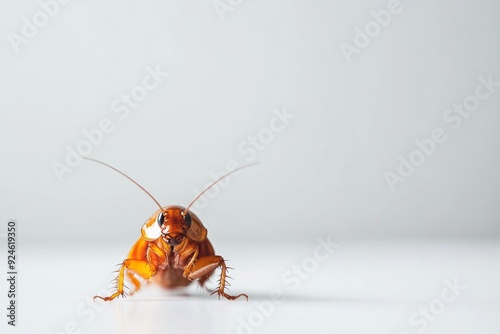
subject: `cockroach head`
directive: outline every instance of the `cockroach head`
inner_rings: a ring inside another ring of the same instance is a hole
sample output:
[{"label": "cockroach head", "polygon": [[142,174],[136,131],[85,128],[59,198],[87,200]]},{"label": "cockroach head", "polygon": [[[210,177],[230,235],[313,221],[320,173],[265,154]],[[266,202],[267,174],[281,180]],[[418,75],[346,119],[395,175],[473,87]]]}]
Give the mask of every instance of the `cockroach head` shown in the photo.
[{"label": "cockroach head", "polygon": [[206,237],[206,231],[198,217],[181,206],[169,206],[156,211],[144,224],[141,231],[143,238],[149,241],[155,240],[161,237],[170,245],[174,246],[182,242],[186,236],[193,241],[203,241]]}]

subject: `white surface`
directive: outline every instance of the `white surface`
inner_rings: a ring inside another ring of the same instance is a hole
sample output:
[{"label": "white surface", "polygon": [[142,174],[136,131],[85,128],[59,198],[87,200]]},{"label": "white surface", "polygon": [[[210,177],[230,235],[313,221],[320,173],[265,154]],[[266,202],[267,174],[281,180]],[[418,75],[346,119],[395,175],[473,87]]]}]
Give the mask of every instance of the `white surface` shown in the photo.
[{"label": "white surface", "polygon": [[[74,321],[81,333],[153,333],[164,332],[187,333],[387,333],[399,334],[405,331],[411,334],[419,333],[418,328],[409,324],[409,317],[421,307],[428,307],[431,301],[440,297],[447,279],[454,280],[467,287],[424,332],[466,334],[474,333],[497,334],[500,330],[500,266],[500,244],[496,242],[455,242],[445,241],[423,242],[389,242],[343,241],[333,254],[318,265],[308,278],[300,281],[300,286],[296,289],[281,277],[294,265],[300,266],[313,255],[318,244],[313,240],[304,244],[279,245],[266,243],[242,244],[222,244],[214,242],[217,252],[228,259],[233,268],[231,293],[247,292],[250,297],[249,302],[220,300],[194,287],[171,295],[151,285],[130,298],[115,300],[94,312],[86,303],[114,276],[110,273],[128,250],[128,245],[109,247],[99,244],[82,247],[69,246],[47,249],[20,249],[19,311],[16,331],[8,329],[8,333],[61,333],[68,324]],[[283,291],[287,297],[284,302],[275,306],[271,314],[264,317],[260,326],[244,331],[238,329],[240,322],[256,316],[257,305],[268,304],[274,288]]]}]

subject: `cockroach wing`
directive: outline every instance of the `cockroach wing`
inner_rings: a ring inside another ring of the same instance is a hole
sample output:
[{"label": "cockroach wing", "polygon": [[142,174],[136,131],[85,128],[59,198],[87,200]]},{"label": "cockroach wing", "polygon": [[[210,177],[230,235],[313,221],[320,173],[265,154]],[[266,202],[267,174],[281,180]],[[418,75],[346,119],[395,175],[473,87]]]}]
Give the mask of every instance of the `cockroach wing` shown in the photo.
[{"label": "cockroach wing", "polygon": [[196,242],[200,242],[204,241],[207,237],[207,230],[203,225],[199,219],[193,213],[192,215],[192,223],[190,227],[187,231],[187,237],[192,240]]}]

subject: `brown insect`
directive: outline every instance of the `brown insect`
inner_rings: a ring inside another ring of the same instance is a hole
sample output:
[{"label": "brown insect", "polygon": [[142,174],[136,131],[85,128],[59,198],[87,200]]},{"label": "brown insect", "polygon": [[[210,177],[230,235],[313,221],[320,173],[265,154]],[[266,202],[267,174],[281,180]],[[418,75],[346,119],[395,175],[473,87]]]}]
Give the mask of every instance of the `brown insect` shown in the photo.
[{"label": "brown insect", "polygon": [[109,167],[127,178],[148,194],[159,207],[143,225],[141,231],[141,236],[131,249],[127,257],[120,266],[116,280],[116,291],[108,297],[95,296],[94,300],[98,298],[108,302],[119,296],[125,297],[125,277],[134,285],[129,295],[141,289],[141,283],[138,277],[148,280],[150,279],[167,289],[186,286],[196,280],[200,286],[204,287],[207,281],[217,268],[221,269],[218,286],[211,294],[217,294],[219,299],[222,296],[229,300],[233,300],[243,296],[248,300],[248,296],[244,293],[234,296],[226,293],[227,285],[226,281],[228,268],[223,258],[215,254],[213,246],[207,237],[207,230],[197,216],[188,209],[207,191],[224,178],[241,169],[251,165],[246,165],[236,169],[224,175],[202,191],[186,208],[179,206],[170,206],[162,207],[156,199],[137,182],[116,168],[98,160],[85,158]]}]

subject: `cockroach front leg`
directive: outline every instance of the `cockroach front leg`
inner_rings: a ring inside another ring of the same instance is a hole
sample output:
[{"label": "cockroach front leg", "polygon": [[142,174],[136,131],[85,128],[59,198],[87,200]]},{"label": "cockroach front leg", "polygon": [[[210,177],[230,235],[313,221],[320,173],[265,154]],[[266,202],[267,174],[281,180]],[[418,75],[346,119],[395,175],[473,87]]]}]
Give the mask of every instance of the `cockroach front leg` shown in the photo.
[{"label": "cockroach front leg", "polygon": [[227,272],[228,269],[223,258],[215,255],[216,256],[208,256],[197,259],[192,265],[189,273],[187,276],[188,279],[193,280],[198,279],[209,273],[213,272],[216,268],[221,267],[221,272],[218,287],[212,294],[218,293],[218,299],[222,296],[229,300],[234,300],[238,298],[244,296],[248,301],[248,295],[244,294],[243,293],[235,296],[230,295],[225,292],[226,288],[226,284]]},{"label": "cockroach front leg", "polygon": [[[97,298],[107,301],[112,300],[119,296],[124,296],[124,279],[125,273],[134,286],[134,290],[129,293],[132,294],[140,288],[141,284],[135,276],[135,274],[147,280],[156,274],[156,267],[154,263],[163,263],[166,257],[165,253],[154,243],[149,243],[145,252],[146,258],[145,260],[135,259],[128,259],[124,260],[118,272],[119,273],[116,279],[117,284],[115,293],[108,297],[94,296],[94,300]],[[137,250],[137,243],[132,250],[132,253]]]},{"label": "cockroach front leg", "polygon": [[[124,296],[124,280],[125,270],[128,273],[134,273],[140,276],[145,279],[149,279],[156,274],[156,268],[153,264],[146,260],[127,259],[123,261],[123,262],[119,270],[116,289],[117,291],[110,296],[106,297],[98,296],[94,296],[94,300],[97,298],[101,299],[105,301],[110,301],[114,299],[119,296]],[[137,283],[140,283],[136,280],[132,280],[133,284],[138,288]]]}]

